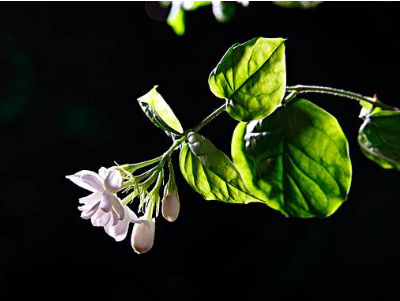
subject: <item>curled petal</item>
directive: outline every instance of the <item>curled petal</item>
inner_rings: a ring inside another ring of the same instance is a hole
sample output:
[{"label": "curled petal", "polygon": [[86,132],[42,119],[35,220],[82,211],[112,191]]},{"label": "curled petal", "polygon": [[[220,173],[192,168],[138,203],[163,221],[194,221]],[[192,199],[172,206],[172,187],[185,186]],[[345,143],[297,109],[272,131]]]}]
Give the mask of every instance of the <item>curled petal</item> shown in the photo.
[{"label": "curled petal", "polygon": [[122,178],[120,172],[117,170],[114,169],[109,171],[107,176],[104,182],[106,190],[112,193],[114,193],[118,191],[118,190],[121,186],[122,182]]},{"label": "curled petal", "polygon": [[110,221],[112,217],[112,213],[110,212],[108,212],[104,214],[99,218],[97,220],[97,226],[102,227],[106,226]]},{"label": "curled petal", "polygon": [[123,206],[122,205],[120,200],[119,200],[117,196],[113,201],[112,206],[113,204],[113,209],[115,210],[119,217],[119,221],[120,220],[124,219],[125,215],[125,211]]},{"label": "curled petal", "polygon": [[83,170],[73,175],[67,176],[65,177],[70,180],[75,184],[83,188],[92,192],[104,191],[105,189],[103,182],[103,181],[99,176],[99,175],[91,171],[85,170]]},{"label": "curled petal", "polygon": [[138,218],[136,214],[131,210],[128,208],[130,222],[133,223],[137,223],[142,224],[148,227],[150,227],[150,222],[146,219],[142,217],[143,218]]},{"label": "curled petal", "polygon": [[98,220],[105,214],[107,213],[102,210],[98,210],[92,215],[91,219],[92,225],[97,227],[98,225],[99,227],[99,222]]},{"label": "curled petal", "polygon": [[91,219],[92,217],[98,210],[97,206],[96,206],[91,209],[92,210],[87,211],[83,211],[81,214],[81,218],[86,219]]},{"label": "curled petal", "polygon": [[81,177],[82,181],[83,181],[98,191],[101,192],[105,190],[104,182],[100,177],[99,175],[93,172],[92,174],[86,174]]},{"label": "curled petal", "polygon": [[95,192],[85,197],[79,199],[79,202],[84,205],[93,204],[97,202],[101,200],[100,199],[102,194],[98,192]]},{"label": "curled petal", "polygon": [[119,221],[115,226],[110,223],[104,227],[106,233],[112,237],[117,241],[121,241],[125,239],[127,235],[129,224],[130,223],[129,216],[128,208],[126,206],[124,207],[125,213],[125,217],[124,219]]},{"label": "curled petal", "polygon": [[108,169],[104,167],[101,167],[99,170],[99,175],[104,181],[107,177],[108,173]]},{"label": "curled petal", "polygon": [[119,218],[119,217],[115,210],[111,210],[112,217],[111,220],[110,225],[114,226],[120,221]]},{"label": "curled petal", "polygon": [[116,202],[115,201],[116,198],[118,203],[118,200],[116,196],[107,192],[104,192],[101,199],[99,207],[105,212],[109,212],[112,208],[112,204]]},{"label": "curled petal", "polygon": [[78,209],[83,212],[87,212],[93,210],[91,209],[95,209],[97,210],[99,206],[100,201],[98,200],[97,202],[91,203],[86,204],[82,206],[79,206]]}]

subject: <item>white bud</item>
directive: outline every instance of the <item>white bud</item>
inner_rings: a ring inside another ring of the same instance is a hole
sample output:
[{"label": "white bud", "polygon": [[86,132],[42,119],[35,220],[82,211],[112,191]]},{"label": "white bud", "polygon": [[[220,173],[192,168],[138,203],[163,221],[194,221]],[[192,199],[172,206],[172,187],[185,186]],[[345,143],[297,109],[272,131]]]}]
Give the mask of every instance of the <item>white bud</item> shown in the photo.
[{"label": "white bud", "polygon": [[141,254],[148,252],[153,246],[154,242],[155,230],[155,224],[154,219],[147,219],[148,223],[143,224],[139,223],[135,223],[133,229],[131,239],[131,243],[133,248],[136,253]]},{"label": "white bud", "polygon": [[170,222],[172,222],[176,220],[179,214],[180,208],[180,204],[179,200],[176,195],[172,194],[169,194],[163,198],[162,203],[162,214],[165,219]]}]

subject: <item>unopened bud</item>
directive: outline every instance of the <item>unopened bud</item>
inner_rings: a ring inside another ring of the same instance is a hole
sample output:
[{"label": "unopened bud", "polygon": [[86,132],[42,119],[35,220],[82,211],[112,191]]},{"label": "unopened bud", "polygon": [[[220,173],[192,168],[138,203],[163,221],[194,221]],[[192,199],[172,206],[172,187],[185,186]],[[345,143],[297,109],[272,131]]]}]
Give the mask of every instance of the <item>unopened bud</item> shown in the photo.
[{"label": "unopened bud", "polygon": [[163,198],[162,203],[162,214],[165,219],[170,222],[172,222],[176,220],[179,214],[180,208],[180,204],[179,200],[175,194],[169,194]]},{"label": "unopened bud", "polygon": [[148,252],[153,246],[154,242],[155,230],[155,224],[154,219],[148,219],[147,222],[149,223],[140,224],[142,223],[135,223],[133,229],[131,239],[131,243],[133,248],[136,253],[141,254]]}]

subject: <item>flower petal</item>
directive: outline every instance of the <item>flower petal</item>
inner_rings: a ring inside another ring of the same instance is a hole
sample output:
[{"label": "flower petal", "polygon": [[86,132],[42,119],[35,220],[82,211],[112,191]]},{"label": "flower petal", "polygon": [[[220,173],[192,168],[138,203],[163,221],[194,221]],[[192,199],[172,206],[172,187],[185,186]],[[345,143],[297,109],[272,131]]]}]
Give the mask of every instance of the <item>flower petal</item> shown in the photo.
[{"label": "flower petal", "polygon": [[103,181],[99,176],[99,175],[91,171],[85,170],[83,170],[73,175],[67,176],[65,177],[70,180],[75,184],[87,190],[94,192],[101,191],[101,192],[105,190],[104,183],[103,185]]},{"label": "flower petal", "polygon": [[102,196],[99,207],[105,212],[109,212],[112,208],[112,204],[115,202],[116,196],[105,191]]},{"label": "flower petal", "polygon": [[123,206],[122,206],[121,202],[117,196],[113,201],[112,206],[113,204],[113,208],[118,215],[120,220],[124,219],[125,215],[125,211]]},{"label": "flower petal", "polygon": [[87,212],[93,210],[91,209],[96,209],[97,211],[100,201],[98,200],[97,202],[86,204],[82,206],[79,206],[78,209],[79,210],[83,212]]},{"label": "flower petal", "polygon": [[130,222],[135,223],[143,224],[147,226],[148,227],[150,227],[150,222],[143,216],[139,218],[137,216],[133,211],[128,208]]},{"label": "flower petal", "polygon": [[97,226],[102,227],[106,226],[110,221],[112,216],[112,213],[110,212],[108,212],[104,214],[99,218],[97,220]]},{"label": "flower petal", "polygon": [[111,210],[112,216],[112,218],[110,223],[113,227],[114,226],[120,221],[119,218],[119,217],[115,210]]},{"label": "flower petal", "polygon": [[86,205],[91,204],[93,204],[100,200],[102,194],[98,192],[95,192],[85,197],[83,197],[79,199],[79,203]]},{"label": "flower petal", "polygon": [[107,177],[108,173],[109,172],[107,168],[103,167],[102,166],[99,170],[99,175],[104,181]]},{"label": "flower petal", "polygon": [[130,222],[129,217],[128,219],[129,213],[126,211],[128,210],[126,206],[124,207],[125,213],[125,219],[121,220],[114,226],[110,223],[104,227],[106,233],[112,237],[117,241],[121,241],[125,239],[126,238]]},{"label": "flower petal", "polygon": [[116,193],[121,186],[122,182],[122,178],[120,173],[118,170],[112,169],[114,170],[110,170],[105,181],[104,180],[106,190],[112,193]]},{"label": "flower petal", "polygon": [[81,214],[81,218],[85,219],[88,220],[86,219],[91,219],[96,212],[98,211],[98,207],[96,206],[91,209],[92,210],[87,211],[83,211]]},{"label": "flower petal", "polygon": [[98,225],[99,227],[99,219],[105,214],[107,213],[102,210],[98,210],[95,212],[96,213],[92,215],[91,219],[92,225],[97,227]]}]

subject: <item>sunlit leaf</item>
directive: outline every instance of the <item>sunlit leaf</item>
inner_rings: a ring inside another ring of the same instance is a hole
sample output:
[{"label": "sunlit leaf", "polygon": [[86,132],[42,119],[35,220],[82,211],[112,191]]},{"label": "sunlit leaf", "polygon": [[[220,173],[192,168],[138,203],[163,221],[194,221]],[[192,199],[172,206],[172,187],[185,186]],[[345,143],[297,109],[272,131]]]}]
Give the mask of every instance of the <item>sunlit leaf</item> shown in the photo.
[{"label": "sunlit leaf", "polygon": [[375,162],[384,168],[389,169],[395,168],[395,169],[400,170],[400,111],[394,111],[384,110],[380,111],[374,112],[366,117],[365,121],[361,127],[359,132],[358,141],[362,151],[369,159]]},{"label": "sunlit leaf", "polygon": [[255,38],[245,43],[233,45],[226,53],[217,66],[211,73],[209,79],[209,85],[211,90],[217,97],[228,100],[227,107],[228,113],[234,118],[240,121],[247,121],[264,118],[273,112],[280,104],[283,98],[285,91],[286,80],[284,43],[284,39],[279,38],[275,39],[259,38]]},{"label": "sunlit leaf", "polygon": [[211,5],[212,3],[212,1],[188,1],[188,3],[186,7],[185,6],[186,10],[188,10],[192,11],[202,7]]},{"label": "sunlit leaf", "polygon": [[325,217],[330,215],[346,200],[351,181],[351,165],[348,148],[348,142],[340,126],[335,118],[319,107],[304,99],[297,99],[279,108],[272,114],[263,120],[239,123],[233,135],[232,148],[233,159],[246,184],[255,196],[263,200],[271,207],[289,216],[306,218],[311,217]]},{"label": "sunlit leaf", "polygon": [[185,179],[192,188],[207,200],[217,200],[230,203],[239,203],[262,202],[254,197],[253,197],[244,183],[242,178],[238,171],[229,158],[212,144],[211,141],[196,133],[190,133],[188,136],[188,143],[182,147],[180,155],[180,169]]},{"label": "sunlit leaf", "polygon": [[157,126],[167,132],[174,133],[182,133],[183,129],[179,121],[169,106],[165,101],[161,95],[157,91],[157,86],[156,86],[146,94],[138,99],[138,101],[142,109],[150,120]]},{"label": "sunlit leaf", "polygon": [[176,34],[181,36],[184,35],[185,31],[185,11],[180,2],[181,1],[172,1],[171,10],[168,16],[167,21],[168,26],[169,24]]}]

